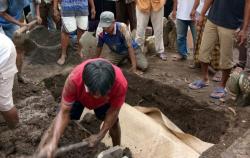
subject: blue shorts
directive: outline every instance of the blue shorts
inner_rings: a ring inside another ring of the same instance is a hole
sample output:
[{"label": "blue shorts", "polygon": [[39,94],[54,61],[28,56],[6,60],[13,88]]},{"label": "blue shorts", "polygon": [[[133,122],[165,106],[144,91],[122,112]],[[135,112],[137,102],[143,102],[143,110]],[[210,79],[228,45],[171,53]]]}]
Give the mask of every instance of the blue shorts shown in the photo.
[{"label": "blue shorts", "polygon": [[[73,120],[79,120],[81,116],[84,109],[84,106],[79,102],[75,102],[72,106],[72,108],[70,112],[70,119]],[[95,114],[98,119],[103,121],[105,118],[107,112],[110,107],[110,104],[108,103],[106,104],[105,104],[96,109],[94,109]]]}]

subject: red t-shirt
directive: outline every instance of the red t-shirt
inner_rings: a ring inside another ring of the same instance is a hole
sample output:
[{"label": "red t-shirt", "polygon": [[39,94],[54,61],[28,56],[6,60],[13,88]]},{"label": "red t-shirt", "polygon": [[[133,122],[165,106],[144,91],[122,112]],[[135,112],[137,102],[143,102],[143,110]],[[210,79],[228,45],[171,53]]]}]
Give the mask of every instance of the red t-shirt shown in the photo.
[{"label": "red t-shirt", "polygon": [[111,106],[116,108],[120,108],[123,104],[125,102],[125,98],[127,90],[127,81],[124,76],[121,70],[121,69],[114,65],[112,65],[114,69],[115,73],[115,81],[113,86],[110,91],[105,97],[101,97],[97,99],[91,96],[85,89],[84,82],[82,78],[82,73],[86,64],[92,61],[101,60],[105,60],[100,58],[98,59],[91,59],[87,60],[76,67],[75,67],[66,80],[62,94],[62,102],[67,105],[71,105],[76,101],[77,101],[81,102],[83,106],[87,107],[89,109],[95,109],[109,102]]}]

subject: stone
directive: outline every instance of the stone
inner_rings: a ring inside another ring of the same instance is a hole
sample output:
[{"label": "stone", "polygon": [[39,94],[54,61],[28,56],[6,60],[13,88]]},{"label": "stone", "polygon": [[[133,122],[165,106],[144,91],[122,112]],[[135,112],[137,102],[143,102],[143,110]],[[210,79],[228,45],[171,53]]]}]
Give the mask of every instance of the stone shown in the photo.
[{"label": "stone", "polygon": [[98,158],[122,158],[123,156],[123,149],[119,146],[114,146],[116,147],[112,147],[108,149],[101,152],[97,157]]}]

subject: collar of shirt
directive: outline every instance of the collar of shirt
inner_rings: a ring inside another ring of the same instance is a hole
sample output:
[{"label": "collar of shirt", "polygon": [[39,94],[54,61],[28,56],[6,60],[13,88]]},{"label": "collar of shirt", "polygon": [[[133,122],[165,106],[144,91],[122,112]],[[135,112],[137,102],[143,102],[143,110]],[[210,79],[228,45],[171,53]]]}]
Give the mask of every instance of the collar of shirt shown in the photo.
[{"label": "collar of shirt", "polygon": [[[116,26],[116,22],[114,25],[114,29],[112,35],[116,35],[116,28],[117,30]],[[105,34],[108,34],[106,31]]]}]

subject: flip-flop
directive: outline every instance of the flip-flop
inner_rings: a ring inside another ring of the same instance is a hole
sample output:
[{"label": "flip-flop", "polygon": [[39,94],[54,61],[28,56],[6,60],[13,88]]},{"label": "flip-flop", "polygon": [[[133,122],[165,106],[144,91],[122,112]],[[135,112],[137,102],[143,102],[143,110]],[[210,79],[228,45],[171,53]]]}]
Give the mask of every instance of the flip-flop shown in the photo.
[{"label": "flip-flop", "polygon": [[221,87],[216,87],[212,93],[210,95],[211,98],[218,99],[224,98],[226,96],[226,92],[225,88]]},{"label": "flip-flop", "polygon": [[209,84],[208,83],[203,81],[204,80],[197,80],[189,84],[189,88],[194,90],[201,89],[208,86]]}]

